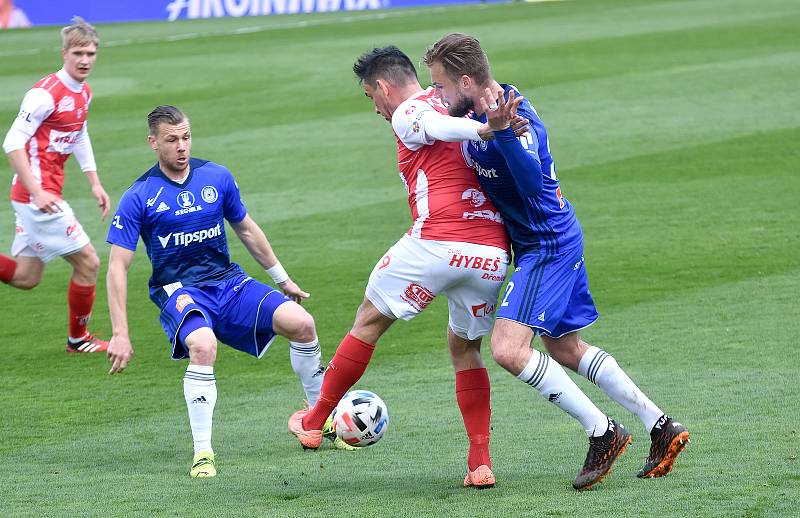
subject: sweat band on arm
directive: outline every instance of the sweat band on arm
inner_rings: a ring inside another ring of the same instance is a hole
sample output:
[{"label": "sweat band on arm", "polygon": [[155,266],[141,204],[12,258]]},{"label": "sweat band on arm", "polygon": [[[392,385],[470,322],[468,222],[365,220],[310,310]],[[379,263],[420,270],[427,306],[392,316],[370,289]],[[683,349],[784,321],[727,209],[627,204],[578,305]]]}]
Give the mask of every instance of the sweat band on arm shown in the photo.
[{"label": "sweat band on arm", "polygon": [[287,281],[289,277],[287,273],[279,261],[271,267],[266,269],[266,272],[270,275],[272,279],[275,284],[280,284]]}]

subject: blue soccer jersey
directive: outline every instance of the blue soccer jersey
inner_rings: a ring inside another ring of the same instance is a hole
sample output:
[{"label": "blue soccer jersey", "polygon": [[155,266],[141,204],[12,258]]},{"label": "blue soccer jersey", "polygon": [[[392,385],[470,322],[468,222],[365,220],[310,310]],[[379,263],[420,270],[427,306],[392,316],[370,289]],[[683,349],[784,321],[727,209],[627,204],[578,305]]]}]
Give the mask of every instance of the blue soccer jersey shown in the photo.
[{"label": "blue soccer jersey", "polygon": [[[520,137],[519,141],[531,160],[524,164],[525,170],[514,172],[518,175],[526,175],[527,179],[539,186],[538,192],[534,194],[516,179],[500,149],[498,141],[471,141],[465,144],[471,164],[477,172],[480,183],[484,191],[501,213],[510,236],[515,259],[529,253],[555,255],[582,243],[581,228],[570,203],[562,196],[553,160],[550,153],[547,133],[539,116],[527,99],[523,99],[516,113],[528,119],[531,131]],[[513,89],[517,98],[521,95],[512,85],[502,85],[506,95]],[[477,121],[486,122],[486,115],[473,116]],[[510,129],[504,131],[513,137]]]},{"label": "blue soccer jersey", "polygon": [[190,286],[218,283],[244,273],[237,264],[231,262],[227,244],[224,220],[234,223],[242,221],[247,214],[232,174],[223,166],[208,161],[191,158],[189,176],[182,184],[172,181],[162,172],[157,164],[138,179],[123,195],[109,229],[106,242],[134,251],[141,236],[152,264],[152,275],[149,282],[151,299],[161,307],[178,285]]}]

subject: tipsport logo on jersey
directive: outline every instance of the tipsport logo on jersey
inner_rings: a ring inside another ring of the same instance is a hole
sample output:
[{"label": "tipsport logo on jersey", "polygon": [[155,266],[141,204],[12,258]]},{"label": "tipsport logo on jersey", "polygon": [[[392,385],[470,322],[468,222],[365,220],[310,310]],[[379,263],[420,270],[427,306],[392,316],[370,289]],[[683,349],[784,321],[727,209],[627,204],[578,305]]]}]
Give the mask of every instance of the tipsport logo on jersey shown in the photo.
[{"label": "tipsport logo on jersey", "polygon": [[222,236],[222,227],[218,222],[217,225],[208,229],[201,230],[193,232],[181,232],[171,233],[163,237],[159,235],[158,238],[163,248],[166,248],[172,241],[172,246],[181,246],[186,247],[193,243],[201,243],[206,240],[216,238]]}]

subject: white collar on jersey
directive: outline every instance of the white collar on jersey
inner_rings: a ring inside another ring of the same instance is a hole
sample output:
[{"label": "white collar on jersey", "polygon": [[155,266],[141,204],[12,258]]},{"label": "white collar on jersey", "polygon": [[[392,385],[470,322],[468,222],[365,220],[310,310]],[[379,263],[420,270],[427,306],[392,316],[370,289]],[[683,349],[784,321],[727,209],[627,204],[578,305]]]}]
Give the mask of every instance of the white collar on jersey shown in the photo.
[{"label": "white collar on jersey", "polygon": [[75,93],[80,93],[83,88],[83,82],[77,81],[71,76],[62,68],[56,74],[60,81]]}]

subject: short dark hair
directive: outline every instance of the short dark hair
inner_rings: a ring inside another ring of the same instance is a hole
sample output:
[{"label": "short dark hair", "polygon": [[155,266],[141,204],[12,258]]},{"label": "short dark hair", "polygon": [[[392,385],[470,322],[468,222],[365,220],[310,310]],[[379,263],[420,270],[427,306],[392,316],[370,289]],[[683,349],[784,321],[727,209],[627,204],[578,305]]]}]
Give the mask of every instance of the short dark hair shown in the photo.
[{"label": "short dark hair", "polygon": [[147,116],[149,130],[149,134],[153,136],[157,135],[158,128],[161,123],[166,123],[172,125],[176,125],[188,119],[185,113],[175,106],[167,105],[161,105],[152,110]]},{"label": "short dark hair", "polygon": [[384,79],[396,86],[403,86],[413,81],[418,81],[416,70],[408,56],[395,46],[391,45],[383,48],[376,48],[360,56],[353,66],[353,71],[359,79],[360,84],[367,84],[375,88],[377,79]]},{"label": "short dark hair", "polygon": [[427,49],[423,61],[426,66],[430,67],[435,63],[440,63],[448,77],[456,81],[463,75],[471,76],[480,86],[487,85],[491,77],[488,59],[477,38],[461,33],[450,33],[443,37]]}]

